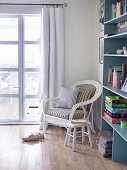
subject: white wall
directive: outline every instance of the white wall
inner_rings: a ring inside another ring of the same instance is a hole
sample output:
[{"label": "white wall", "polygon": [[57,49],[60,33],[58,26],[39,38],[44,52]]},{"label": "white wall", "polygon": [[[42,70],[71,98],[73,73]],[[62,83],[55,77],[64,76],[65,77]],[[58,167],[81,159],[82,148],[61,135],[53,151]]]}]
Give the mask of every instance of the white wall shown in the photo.
[{"label": "white wall", "polygon": [[[70,85],[70,84],[79,80],[88,79],[96,79],[96,71],[97,67],[96,56],[96,37],[95,35],[96,31],[95,27],[96,23],[96,0],[44,0],[6,0],[6,2],[10,2],[15,3],[13,2],[20,3],[51,3],[62,3],[67,2],[68,6],[65,9],[65,50],[66,48],[65,55],[65,86]],[[0,2],[4,2],[5,4],[5,0],[0,0]]]},{"label": "white wall", "polygon": [[67,6],[65,14],[66,26],[65,30],[66,32],[66,44],[65,42],[66,47],[66,51],[65,70],[65,84],[68,85],[79,80],[88,79],[95,79],[95,70],[96,66],[95,57],[95,50],[96,52],[95,45],[95,19],[96,1],[94,0],[68,0],[67,2],[68,4],[68,8]]}]

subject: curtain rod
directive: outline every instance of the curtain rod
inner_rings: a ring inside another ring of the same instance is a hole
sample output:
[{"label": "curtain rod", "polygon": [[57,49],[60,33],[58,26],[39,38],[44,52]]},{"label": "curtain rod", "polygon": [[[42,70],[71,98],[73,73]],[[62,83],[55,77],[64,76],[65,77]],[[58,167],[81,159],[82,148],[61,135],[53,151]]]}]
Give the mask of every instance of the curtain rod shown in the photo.
[{"label": "curtain rod", "polygon": [[18,6],[23,5],[33,5],[34,6],[41,5],[39,6],[44,5],[50,5],[57,6],[61,5],[62,6],[67,7],[67,3],[61,4],[30,4],[16,3],[0,3],[0,5],[20,5]]}]

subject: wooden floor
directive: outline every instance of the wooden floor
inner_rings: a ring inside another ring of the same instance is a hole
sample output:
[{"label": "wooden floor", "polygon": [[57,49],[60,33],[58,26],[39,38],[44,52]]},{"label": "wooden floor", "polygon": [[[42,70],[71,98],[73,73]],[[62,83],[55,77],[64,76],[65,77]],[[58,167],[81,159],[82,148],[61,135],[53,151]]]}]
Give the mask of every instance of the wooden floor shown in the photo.
[{"label": "wooden floor", "polygon": [[94,148],[90,148],[88,141],[86,139],[86,143],[82,145],[79,139],[76,147],[76,152],[72,152],[72,148],[71,147],[72,143],[70,142],[68,147],[64,147],[64,141],[66,129],[53,126],[48,127],[48,134],[45,135],[45,139],[39,142],[25,143],[22,142],[22,136],[38,131],[39,127],[38,125],[13,125],[11,126],[0,126],[0,170],[90,170],[88,169],[95,170],[127,170],[127,163],[123,162],[120,163],[112,162],[111,159],[107,159],[103,158],[97,149],[95,143],[96,135],[93,135],[94,144]]}]

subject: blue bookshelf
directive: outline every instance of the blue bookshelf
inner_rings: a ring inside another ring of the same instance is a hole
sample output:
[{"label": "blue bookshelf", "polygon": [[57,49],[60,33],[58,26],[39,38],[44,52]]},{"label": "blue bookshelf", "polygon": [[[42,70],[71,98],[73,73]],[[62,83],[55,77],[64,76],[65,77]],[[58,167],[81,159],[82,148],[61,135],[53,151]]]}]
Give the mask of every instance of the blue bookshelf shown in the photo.
[{"label": "blue bookshelf", "polygon": [[[126,99],[127,99],[127,93],[124,92],[119,89],[117,89],[107,86],[108,82],[108,67],[111,66],[122,66],[122,64],[127,64],[127,55],[116,55],[117,48],[118,49],[122,49],[125,45],[127,48],[127,32],[119,34],[116,34],[115,31],[115,24],[120,23],[118,22],[126,21],[127,19],[127,13],[120,16],[112,19],[112,4],[116,2],[118,2],[121,0],[105,0],[105,14],[104,31],[104,35],[111,34],[111,36],[108,36],[104,38],[104,55],[103,74],[103,96],[102,109],[102,113],[104,113],[104,102],[105,96],[110,95],[118,95]],[[123,129],[119,124],[112,124],[107,120],[105,118],[103,114],[102,115],[102,130],[108,130],[113,131],[113,137],[112,156],[112,161],[127,161],[127,129]]]}]

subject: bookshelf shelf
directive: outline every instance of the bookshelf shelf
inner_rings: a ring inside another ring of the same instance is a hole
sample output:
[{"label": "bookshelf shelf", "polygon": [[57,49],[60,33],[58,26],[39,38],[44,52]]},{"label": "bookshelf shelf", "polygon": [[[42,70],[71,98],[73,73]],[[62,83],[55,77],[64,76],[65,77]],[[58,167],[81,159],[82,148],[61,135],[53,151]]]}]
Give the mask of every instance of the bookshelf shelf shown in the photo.
[{"label": "bookshelf shelf", "polygon": [[104,39],[108,39],[112,38],[110,39],[117,38],[127,38],[127,32],[119,34],[116,34],[111,36],[105,37],[104,38]]},{"label": "bookshelf shelf", "polygon": [[125,14],[124,14],[116,18],[114,18],[110,20],[105,22],[104,24],[116,24],[121,22],[127,20],[127,13]]},{"label": "bookshelf shelf", "polygon": [[127,93],[124,92],[119,89],[116,89],[112,87],[108,86],[104,86],[102,87],[116,94],[117,95],[118,95],[126,99],[127,99]]},{"label": "bookshelf shelf", "polygon": [[104,54],[104,57],[127,57],[127,55],[122,55],[124,54],[119,55],[115,54]]},{"label": "bookshelf shelf", "polygon": [[112,128],[116,130],[123,139],[127,142],[127,129],[123,128],[120,128],[122,127],[118,124],[112,124],[107,120],[106,119],[103,115],[102,118],[103,119],[112,127]]},{"label": "bookshelf shelf", "polygon": [[[105,8],[104,21],[105,19],[104,26],[104,35],[112,35],[110,36],[104,37],[104,55],[103,74],[103,96],[102,109],[102,113],[104,113],[105,101],[105,96],[112,96],[112,95],[116,96],[120,96],[126,99],[127,99],[127,93],[124,92],[119,89],[113,88],[114,87],[107,86],[109,79],[109,68],[117,67],[118,68],[122,67],[122,64],[127,64],[127,55],[119,55],[115,54],[118,49],[123,49],[123,47],[127,47],[127,32],[125,32],[120,34],[116,34],[116,23],[119,27],[119,23],[127,20],[127,13],[122,15],[117,18],[111,19],[112,17],[112,8],[114,4],[115,3],[119,3],[123,1],[123,0],[116,1],[112,0],[105,0]],[[121,128],[122,127],[118,124],[111,124],[103,115],[102,118],[102,130],[108,130],[113,131],[113,135],[112,152],[112,161],[127,161],[127,129]],[[125,7],[121,6],[122,10],[123,9]],[[127,4],[127,0],[126,0],[126,4]],[[109,53],[111,54],[106,54]]]}]

